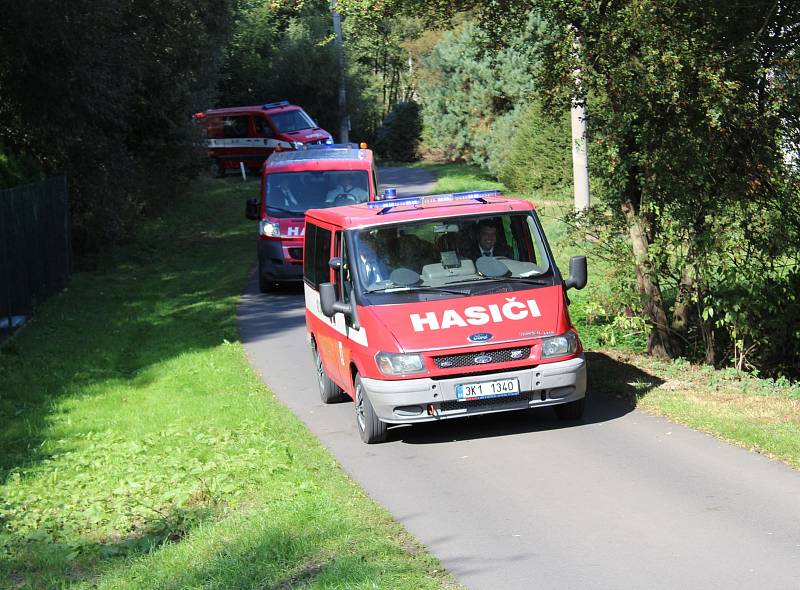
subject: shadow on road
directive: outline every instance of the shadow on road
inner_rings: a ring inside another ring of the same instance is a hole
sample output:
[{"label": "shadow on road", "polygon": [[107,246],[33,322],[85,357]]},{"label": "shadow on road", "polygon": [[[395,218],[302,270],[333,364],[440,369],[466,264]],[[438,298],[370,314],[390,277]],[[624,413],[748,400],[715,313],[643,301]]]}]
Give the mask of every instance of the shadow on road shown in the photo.
[{"label": "shadow on road", "polygon": [[632,411],[635,406],[634,400],[663,383],[660,379],[630,364],[616,360],[602,353],[586,353],[589,373],[589,388],[586,408],[582,421],[559,421],[550,406],[524,411],[502,413],[414,425],[400,425],[389,428],[389,441],[401,441],[408,444],[425,444],[448,443],[455,440],[478,439],[576,427],[614,420]]}]

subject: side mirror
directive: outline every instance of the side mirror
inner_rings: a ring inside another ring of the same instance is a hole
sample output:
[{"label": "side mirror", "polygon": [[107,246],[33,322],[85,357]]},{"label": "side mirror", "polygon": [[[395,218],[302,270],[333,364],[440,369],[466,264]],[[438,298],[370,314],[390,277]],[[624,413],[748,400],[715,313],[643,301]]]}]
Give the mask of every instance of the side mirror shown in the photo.
[{"label": "side mirror", "polygon": [[352,309],[350,305],[337,300],[336,291],[334,284],[329,282],[319,284],[321,311],[327,317],[332,317],[337,313],[343,313],[349,319],[352,315]]},{"label": "side mirror", "polygon": [[339,271],[341,268],[343,264],[342,258],[340,257],[335,257],[330,259],[328,264],[331,269],[335,271]]},{"label": "side mirror", "polygon": [[566,289],[575,288],[580,290],[586,286],[587,282],[587,261],[585,256],[574,256],[570,258],[569,268],[570,272],[569,278],[566,279],[565,284]]},{"label": "side mirror", "polygon": [[260,213],[260,204],[258,198],[249,198],[246,203],[246,209],[245,214],[247,219],[254,220],[258,220]]}]

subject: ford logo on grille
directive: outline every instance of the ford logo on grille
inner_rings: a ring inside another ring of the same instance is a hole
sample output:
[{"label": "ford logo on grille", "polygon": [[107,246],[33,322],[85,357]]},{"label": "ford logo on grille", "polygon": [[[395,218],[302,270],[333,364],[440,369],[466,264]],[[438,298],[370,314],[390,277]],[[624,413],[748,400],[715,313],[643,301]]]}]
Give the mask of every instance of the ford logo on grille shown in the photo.
[{"label": "ford logo on grille", "polygon": [[494,336],[490,333],[476,333],[469,336],[468,340],[472,342],[485,342],[491,340]]},{"label": "ford logo on grille", "polygon": [[493,360],[492,356],[488,355],[479,355],[474,358],[474,363],[479,364],[485,364],[490,362]]}]

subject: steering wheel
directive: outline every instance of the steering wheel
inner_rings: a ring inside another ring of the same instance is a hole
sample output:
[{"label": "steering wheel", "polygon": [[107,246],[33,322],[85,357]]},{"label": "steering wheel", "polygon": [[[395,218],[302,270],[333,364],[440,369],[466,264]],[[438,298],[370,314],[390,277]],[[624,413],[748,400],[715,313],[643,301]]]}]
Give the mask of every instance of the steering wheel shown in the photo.
[{"label": "steering wheel", "polygon": [[359,202],[356,196],[352,194],[348,193],[341,193],[336,196],[334,200],[334,205],[357,204]]}]

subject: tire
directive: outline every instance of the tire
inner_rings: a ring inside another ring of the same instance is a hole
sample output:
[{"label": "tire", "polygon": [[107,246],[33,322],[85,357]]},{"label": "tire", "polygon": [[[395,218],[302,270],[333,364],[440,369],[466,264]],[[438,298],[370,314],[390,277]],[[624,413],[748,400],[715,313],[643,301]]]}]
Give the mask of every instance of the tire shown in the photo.
[{"label": "tire", "polygon": [[320,397],[323,403],[328,404],[344,401],[344,391],[330,379],[325,372],[321,357],[315,345],[313,351],[314,360],[317,372]]},{"label": "tire", "polygon": [[226,173],[225,169],[219,159],[212,159],[210,166],[210,173],[213,178],[224,178]]},{"label": "tire", "polygon": [[275,289],[275,283],[268,278],[261,270],[261,265],[259,262],[258,268],[259,290],[263,294],[272,293]]},{"label": "tire", "polygon": [[553,406],[555,412],[558,419],[564,421],[569,421],[578,420],[582,418],[584,410],[586,398],[584,396],[583,398],[570,402]]},{"label": "tire", "polygon": [[364,390],[360,380],[360,376],[356,375],[354,384],[355,392],[355,404],[356,424],[363,442],[367,444],[383,443],[387,437],[387,424],[379,420],[368,397],[364,394]]}]

